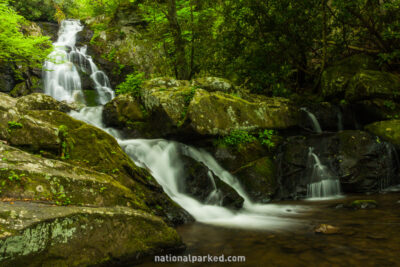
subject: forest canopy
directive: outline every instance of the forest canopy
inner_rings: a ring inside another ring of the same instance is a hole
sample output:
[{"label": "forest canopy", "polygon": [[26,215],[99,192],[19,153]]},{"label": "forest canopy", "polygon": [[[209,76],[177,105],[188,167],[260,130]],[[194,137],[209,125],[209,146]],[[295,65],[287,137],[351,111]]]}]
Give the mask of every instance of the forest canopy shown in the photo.
[{"label": "forest canopy", "polygon": [[[400,55],[399,45],[400,37],[400,0],[267,0],[222,0],[216,1],[198,0],[33,0],[13,2],[14,9],[29,19],[56,21],[60,10],[66,17],[84,20],[102,17],[93,30],[103,30],[108,27],[114,27],[115,20],[121,10],[131,9],[135,16],[140,16],[144,22],[141,26],[141,38],[151,44],[153,51],[160,51],[164,56],[162,72],[154,74],[175,76],[180,79],[189,79],[196,76],[209,75],[225,77],[258,93],[281,96],[288,96],[292,91],[305,90],[312,91],[319,83],[321,74],[326,67],[347,56],[359,53],[366,53],[372,55],[382,67],[392,71],[398,71]],[[7,14],[7,21],[13,16],[13,25],[22,19],[2,1],[2,12]],[[2,27],[9,24],[3,20]],[[33,39],[25,38],[27,43]],[[18,34],[14,27],[14,34]]]}]

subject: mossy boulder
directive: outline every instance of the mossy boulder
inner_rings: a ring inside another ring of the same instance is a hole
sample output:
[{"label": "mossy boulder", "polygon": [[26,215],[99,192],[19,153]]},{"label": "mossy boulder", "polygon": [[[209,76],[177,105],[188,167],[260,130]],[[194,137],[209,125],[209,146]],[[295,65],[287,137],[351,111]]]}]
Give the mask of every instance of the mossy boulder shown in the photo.
[{"label": "mossy boulder", "polygon": [[235,86],[228,80],[222,78],[216,77],[204,77],[200,78],[197,78],[191,81],[191,85],[194,86],[198,87],[210,92],[214,92],[218,91],[226,93],[233,93],[237,90]]},{"label": "mossy boulder", "polygon": [[44,201],[64,205],[74,204],[85,205],[108,206],[122,205],[120,206],[130,206],[140,209],[150,211],[138,196],[133,194],[128,188],[120,184],[113,176],[91,170],[91,169],[74,165],[57,160],[45,158],[40,155],[33,155],[15,148],[0,143],[0,196],[3,198],[10,198],[16,200]]},{"label": "mossy boulder", "polygon": [[12,203],[0,202],[0,265],[5,266],[75,266],[110,265],[120,263],[133,264],[145,256],[174,251],[183,249],[184,247],[180,238],[174,229],[169,227],[159,218],[142,211],[119,207],[108,208],[72,207],[61,207],[25,202],[18,202]]},{"label": "mossy boulder", "polygon": [[321,93],[323,97],[328,98],[343,98],[347,87],[349,83],[353,76],[361,70],[378,70],[378,67],[373,58],[367,55],[363,54],[359,54],[349,57],[338,62],[332,66],[327,68],[323,73],[321,79]]},{"label": "mossy boulder", "polygon": [[389,142],[398,146],[400,146],[400,120],[388,120],[386,121],[382,121],[373,123],[366,126],[365,127],[366,130],[379,137]]},{"label": "mossy boulder", "polygon": [[204,204],[223,206],[235,209],[240,209],[243,205],[244,199],[232,188],[217,176],[202,163],[198,162],[187,156],[182,156],[185,168],[185,177],[183,180],[183,186],[182,190]]},{"label": "mossy boulder", "polygon": [[57,110],[63,112],[68,112],[70,111],[74,108],[64,102],[60,102],[56,100],[50,96],[40,93],[34,93],[18,98],[18,99],[16,103],[16,108],[21,111],[26,110]]},{"label": "mossy boulder", "polygon": [[243,130],[252,131],[262,129],[285,129],[298,125],[298,111],[291,103],[288,99],[280,98],[271,98],[254,95],[251,101],[240,98],[233,95],[217,92],[209,92],[202,89],[197,89],[193,99],[188,108],[188,120],[193,130],[198,133],[204,135],[226,135],[235,130]]},{"label": "mossy boulder", "polygon": [[396,75],[390,73],[370,70],[361,70],[350,80],[348,88],[347,87],[345,98],[350,101],[355,101],[359,100],[379,98],[388,99],[400,99],[400,78]]},{"label": "mossy boulder", "polygon": [[[0,140],[4,140],[9,144],[30,152],[39,153],[47,157],[61,159],[73,164],[89,168],[94,171],[110,175],[119,183],[132,191],[138,201],[137,205],[153,210],[156,214],[165,217],[169,223],[182,223],[191,219],[190,215],[174,203],[163,191],[152,176],[144,169],[137,167],[129,157],[124,152],[113,137],[105,132],[95,127],[74,119],[64,113],[54,110],[19,110],[7,104],[8,110],[0,110]],[[1,95],[0,102],[5,102],[10,97]]]},{"label": "mossy boulder", "polygon": [[38,78],[34,76],[31,76],[31,77],[23,82],[16,84],[14,88],[11,90],[10,95],[14,97],[16,97],[25,96],[35,92],[42,92],[43,90],[42,83],[41,79]]},{"label": "mossy boulder", "polygon": [[365,100],[359,101],[352,105],[350,105],[357,117],[357,120],[360,124],[365,125],[370,124],[374,122],[392,119],[400,119],[400,104],[395,101],[389,99],[385,99],[375,98],[376,99]]},{"label": "mossy boulder", "polygon": [[128,127],[130,123],[140,121],[144,121],[145,117],[145,111],[143,106],[135,99],[133,95],[129,94],[124,94],[116,97],[104,106],[103,113],[103,122],[108,126],[113,127],[117,127],[121,128]]},{"label": "mossy boulder", "polygon": [[269,157],[264,157],[249,163],[243,166],[237,170],[233,173],[245,190],[252,201],[260,203],[267,203],[272,199],[278,188],[276,173],[276,169],[274,160]]}]

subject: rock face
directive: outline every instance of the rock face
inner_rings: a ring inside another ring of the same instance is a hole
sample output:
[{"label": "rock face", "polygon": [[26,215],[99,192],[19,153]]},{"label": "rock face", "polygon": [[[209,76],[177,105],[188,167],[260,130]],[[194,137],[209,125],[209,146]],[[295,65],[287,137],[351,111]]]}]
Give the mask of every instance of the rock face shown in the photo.
[{"label": "rock face", "polygon": [[[23,98],[17,100],[6,95],[0,95],[0,103],[5,104],[0,107],[0,140],[5,140],[9,145],[21,148],[27,151],[41,154],[47,157],[65,160],[73,165],[82,166],[111,176],[122,185],[131,190],[132,194],[137,196],[133,202],[135,207],[149,211],[156,206],[161,208],[155,209],[155,213],[165,218],[171,223],[182,223],[190,219],[189,215],[171,201],[154,179],[146,170],[138,168],[122,150],[114,138],[97,128],[72,118],[64,113],[54,110],[20,110],[15,107],[21,105],[27,100]],[[49,103],[40,100],[39,104],[32,104],[31,108],[37,107],[42,108]],[[36,99],[48,99],[47,95],[42,98],[33,95],[29,100]],[[53,105],[54,101],[48,108],[52,107],[59,108],[61,104]]]},{"label": "rock face", "polygon": [[138,168],[122,150],[114,138],[99,129],[70,117],[59,110],[68,110],[68,106],[42,94],[34,94],[16,99],[0,92],[0,265],[5,266],[78,266],[110,264],[114,261],[132,263],[144,256],[169,250],[182,249],[182,243],[175,230],[167,226],[179,224],[192,220],[191,216],[168,197],[147,170]]},{"label": "rock face", "polygon": [[183,191],[192,196],[201,202],[206,204],[223,206],[235,209],[240,209],[243,205],[244,199],[232,188],[229,185],[222,181],[216,176],[203,164],[199,163],[188,157],[184,156],[185,168],[187,174],[184,180]]},{"label": "rock face", "polygon": [[218,162],[227,170],[237,178],[242,187],[246,192],[248,196],[253,202],[262,203],[267,203],[274,197],[278,188],[276,167],[270,151],[263,146],[257,141],[250,143],[240,144],[236,147],[231,147],[223,145],[220,145],[214,148],[210,151]]},{"label": "rock face", "polygon": [[1,65],[0,68],[0,92],[10,92],[14,87],[16,83],[16,81],[14,77],[14,73],[11,67],[6,65]]},{"label": "rock face", "polygon": [[175,230],[169,227],[159,218],[144,212],[121,207],[107,208],[73,207],[59,207],[33,203],[17,202],[12,204],[0,202],[0,223],[1,227],[0,254],[0,261],[3,266],[83,266],[98,264],[110,263],[114,260],[131,264],[146,255],[168,251],[182,249],[183,245]]},{"label": "rock face", "polygon": [[400,146],[400,120],[387,120],[389,121],[384,121],[376,122],[372,124],[366,126],[365,129],[375,135],[395,145]]},{"label": "rock face", "polygon": [[341,186],[344,193],[361,193],[378,191],[390,185],[396,184],[400,181],[398,171],[399,171],[393,149],[390,145],[365,132],[359,131],[343,131],[334,134],[316,135],[307,137],[299,136],[289,138],[285,144],[281,147],[281,152],[278,157],[278,167],[281,172],[278,180],[280,191],[277,196],[281,198],[290,198],[303,197],[307,195],[307,186],[310,182],[312,167],[308,161],[309,157],[309,148],[311,147],[323,165],[335,176],[340,180]]},{"label": "rock face", "polygon": [[335,98],[343,99],[345,92],[350,80],[354,77],[353,76],[361,70],[378,70],[378,67],[373,58],[369,56],[363,54],[360,54],[347,58],[328,68],[323,72],[321,79],[321,92],[324,98]]},{"label": "rock face", "polygon": [[271,98],[259,96],[254,96],[252,101],[247,100],[231,95],[219,92],[211,93],[201,89],[197,89],[193,99],[190,104],[188,110],[188,117],[192,128],[197,132],[203,135],[228,135],[231,131],[238,130],[248,130],[250,131],[262,129],[283,129],[296,126],[297,122],[298,111],[291,106],[289,100],[282,98]]},{"label": "rock face", "polygon": [[352,101],[368,99],[380,98],[387,99],[399,99],[400,95],[400,78],[393,74],[384,72],[368,70],[360,70],[350,81],[345,96],[347,100]]},{"label": "rock face", "polygon": [[[130,128],[134,131],[138,131],[140,136],[157,138],[171,135],[190,136],[192,140],[196,136],[214,135],[212,136],[226,135],[235,130],[247,130],[252,131],[264,129],[285,129],[299,125],[299,115],[298,110],[289,100],[282,98],[270,98],[258,95],[252,95],[241,91],[226,80],[210,77],[195,80],[191,82],[187,81],[180,81],[168,78],[158,78],[146,82],[140,93],[140,98],[127,95],[121,95],[106,105],[103,115],[106,125],[123,129]],[[242,94],[244,98],[235,95]],[[203,85],[206,90],[199,87]]]}]

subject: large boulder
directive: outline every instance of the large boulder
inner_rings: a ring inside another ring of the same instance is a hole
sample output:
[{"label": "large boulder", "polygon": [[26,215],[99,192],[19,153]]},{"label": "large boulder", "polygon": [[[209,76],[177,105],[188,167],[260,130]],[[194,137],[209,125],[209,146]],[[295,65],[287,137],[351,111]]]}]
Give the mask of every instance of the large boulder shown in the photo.
[{"label": "large boulder", "polygon": [[32,93],[39,92],[43,92],[42,80],[34,76],[31,76],[31,77],[27,79],[23,82],[21,82],[15,85],[15,87],[11,90],[10,95],[14,97],[26,96]]},{"label": "large boulder", "polygon": [[388,99],[400,99],[400,78],[396,75],[390,73],[377,71],[367,70],[362,70],[351,78],[345,95],[346,99],[353,102],[359,100],[379,98]]},{"label": "large boulder", "polygon": [[204,135],[227,135],[231,132],[237,130],[244,130],[251,131],[263,129],[285,129],[298,125],[298,111],[291,103],[288,99],[280,98],[271,98],[253,95],[251,100],[245,100],[236,96],[220,92],[209,92],[198,88],[188,108],[188,120],[192,129],[198,133]]},{"label": "large boulder", "polygon": [[14,76],[14,72],[10,65],[1,64],[3,65],[0,65],[0,92],[3,92],[7,93],[9,92],[13,89],[17,82]]},{"label": "large boulder", "polygon": [[266,203],[270,201],[274,196],[278,188],[276,173],[276,169],[274,160],[270,157],[263,157],[247,164],[243,166],[237,170],[233,173],[240,183],[248,195],[250,199],[254,202],[261,203]]},{"label": "large boulder", "polygon": [[184,248],[179,236],[174,229],[169,227],[159,218],[144,212],[123,207],[103,208],[79,207],[60,207],[28,202],[16,202],[10,203],[0,202],[0,265],[5,266],[90,266],[104,264],[110,265],[117,263],[133,264],[144,257],[150,255],[180,250]]},{"label": "large boulder", "polygon": [[107,174],[124,186],[130,189],[134,195],[140,196],[135,201],[136,206],[151,209],[157,214],[167,219],[171,223],[182,223],[192,218],[168,197],[150,174],[144,169],[137,167],[121,148],[113,137],[101,130],[95,127],[74,119],[64,113],[54,110],[19,110],[11,103],[18,103],[18,101],[5,95],[0,95],[0,103],[6,102],[11,99],[10,103],[0,107],[0,140],[4,140],[9,144],[34,153],[39,153],[47,157],[65,160],[71,164],[85,167],[95,171]]},{"label": "large boulder", "polygon": [[365,125],[365,130],[366,130],[379,137],[397,146],[400,146],[400,120],[388,120],[386,121],[382,121],[373,123],[366,126]]},{"label": "large boulder", "polygon": [[130,190],[118,182],[110,175],[67,163],[57,160],[40,157],[0,143],[0,177],[3,182],[0,187],[1,197],[17,200],[45,201],[62,205],[76,204],[83,205],[110,206],[118,205],[125,206],[131,206],[145,210],[148,210],[144,205],[138,206],[137,204],[141,202]]},{"label": "large boulder", "polygon": [[316,155],[326,171],[326,176],[333,176],[340,180],[341,187],[344,193],[356,193],[375,192],[385,188],[387,186],[400,183],[396,156],[392,146],[365,132],[359,131],[342,131],[334,134],[313,135],[306,137],[300,136],[290,137],[285,144],[280,147],[281,151],[277,158],[278,163],[276,167],[280,169],[280,177],[278,178],[279,190],[277,197],[284,198],[294,198],[307,196],[307,185],[311,183],[312,176],[315,166],[315,160],[309,149]]},{"label": "large boulder", "polygon": [[367,55],[363,54],[358,54],[342,60],[338,62],[334,65],[326,69],[323,73],[321,79],[321,93],[323,97],[328,98],[338,98],[343,99],[345,92],[350,80],[352,79],[355,74],[361,70],[378,70],[378,67],[373,58]]},{"label": "large boulder", "polygon": [[192,196],[204,204],[217,205],[223,206],[235,209],[240,209],[243,205],[244,199],[232,188],[217,176],[202,163],[198,162],[187,156],[183,156],[184,167],[186,175],[184,180],[183,191]]},{"label": "large boulder", "polygon": [[56,100],[50,96],[40,93],[33,93],[19,98],[18,99],[16,103],[16,108],[19,110],[55,110],[63,112],[68,112],[72,110],[73,108],[68,104],[64,102],[60,102]]}]

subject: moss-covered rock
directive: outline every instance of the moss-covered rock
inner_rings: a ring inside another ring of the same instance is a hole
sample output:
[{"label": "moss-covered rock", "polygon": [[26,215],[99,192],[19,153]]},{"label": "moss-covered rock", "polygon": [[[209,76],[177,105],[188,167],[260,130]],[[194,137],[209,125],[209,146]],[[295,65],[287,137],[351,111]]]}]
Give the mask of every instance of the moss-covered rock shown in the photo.
[{"label": "moss-covered rock", "polygon": [[396,75],[390,73],[377,71],[367,70],[360,70],[350,81],[345,96],[347,100],[352,101],[367,99],[381,98],[386,99],[399,99],[400,95],[400,78]]},{"label": "moss-covered rock", "polygon": [[130,94],[124,94],[116,97],[104,106],[103,113],[103,121],[107,126],[114,127],[119,127],[121,128],[128,127],[130,123],[138,121],[144,121],[145,116],[144,107]]},{"label": "moss-covered rock", "polygon": [[260,96],[253,96],[252,101],[245,100],[241,98],[232,95],[219,92],[213,92],[211,93],[201,89],[197,89],[193,99],[190,104],[188,110],[188,119],[192,128],[198,133],[204,135],[226,135],[235,130],[247,130],[249,131],[261,129],[284,129],[298,125],[298,110],[291,104],[289,100],[282,98],[271,98]]},{"label": "moss-covered rock", "polygon": [[127,188],[116,181],[114,177],[82,167],[56,160],[43,158],[41,155],[33,155],[20,150],[0,143],[0,196],[3,198],[10,198],[18,200],[34,200],[47,201],[61,205],[77,204],[84,205],[109,206],[119,205],[124,206],[130,206],[140,209],[149,211],[142,199],[135,195]]},{"label": "moss-covered rock", "polygon": [[150,255],[170,250],[179,250],[183,248],[183,244],[175,230],[169,227],[159,218],[144,212],[126,208],[117,207],[113,208],[59,207],[33,203],[22,202],[8,203],[0,202],[0,212],[1,216],[0,223],[0,262],[2,266],[84,266],[102,264],[113,264],[113,261],[133,264],[146,255]]},{"label": "moss-covered rock", "polygon": [[191,83],[192,86],[197,86],[195,87],[201,88],[210,92],[214,92],[218,91],[226,93],[233,93],[237,90],[233,84],[228,80],[222,78],[214,77],[201,77],[203,78],[198,78],[194,79]]},{"label": "moss-covered rock", "polygon": [[198,162],[187,156],[183,156],[186,177],[182,178],[183,184],[183,191],[189,195],[190,195],[199,201],[205,204],[223,206],[234,209],[238,209],[242,208],[244,200],[235,190],[216,176],[202,163]]},{"label": "moss-covered rock", "polygon": [[23,82],[19,83],[11,90],[10,95],[14,97],[16,97],[25,96],[35,92],[42,92],[42,86],[41,79],[38,78],[34,76],[30,77],[30,78]]},{"label": "moss-covered rock", "polygon": [[245,190],[252,201],[260,203],[266,203],[270,201],[273,197],[278,187],[276,172],[275,162],[269,157],[263,157],[244,166],[233,173],[237,178]]},{"label": "moss-covered rock", "polygon": [[330,98],[337,97],[342,99],[344,95],[349,82],[355,74],[361,70],[378,70],[378,67],[373,58],[367,55],[362,54],[358,54],[342,60],[338,62],[334,65],[326,69],[323,73],[321,79],[321,94],[326,98]]},{"label": "moss-covered rock", "polygon": [[388,120],[386,121],[382,121],[373,123],[366,126],[365,127],[366,130],[377,136],[378,136],[384,140],[388,141],[395,145],[400,146],[400,120]]},{"label": "moss-covered rock", "polygon": [[29,95],[18,98],[16,105],[16,108],[21,111],[26,110],[57,110],[63,112],[68,112],[70,111],[74,108],[64,102],[60,102],[56,100],[50,96],[40,93],[34,93]]},{"label": "moss-covered rock", "polygon": [[[5,140],[9,144],[30,152],[39,153],[45,156],[64,160],[72,164],[83,166],[95,171],[110,175],[115,180],[130,190],[137,201],[136,205],[151,210],[171,223],[182,223],[191,219],[190,215],[174,203],[163,191],[152,176],[144,169],[137,167],[129,157],[124,152],[113,137],[105,132],[95,127],[74,119],[64,113],[54,110],[19,110],[6,103],[7,110],[0,110],[0,140]],[[10,97],[0,95],[0,102],[5,102]]]}]

